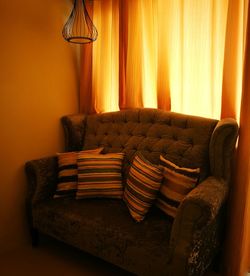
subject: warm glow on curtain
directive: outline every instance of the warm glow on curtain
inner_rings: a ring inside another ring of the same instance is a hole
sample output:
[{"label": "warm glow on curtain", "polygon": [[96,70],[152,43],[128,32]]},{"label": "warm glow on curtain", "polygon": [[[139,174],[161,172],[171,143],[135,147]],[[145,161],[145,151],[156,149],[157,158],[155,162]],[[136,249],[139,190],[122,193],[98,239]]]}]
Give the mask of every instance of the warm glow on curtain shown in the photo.
[{"label": "warm glow on curtain", "polygon": [[[239,123],[240,125],[239,138],[235,161],[235,168],[234,175],[231,187],[230,212],[227,235],[227,242],[225,250],[225,254],[224,271],[226,276],[245,276],[250,270],[250,177],[250,80],[249,76],[250,68],[250,28],[249,5],[249,1],[245,0],[239,1],[230,1],[229,12],[231,20],[228,20],[226,52],[224,69],[222,113],[225,116],[234,116],[240,108],[240,118]],[[235,106],[235,102],[240,102],[240,105]]]},{"label": "warm glow on curtain", "polygon": [[170,43],[169,58],[170,85],[172,109],[174,111],[203,116],[216,118],[220,117],[222,85],[223,62],[228,0],[212,1],[203,1],[197,0],[195,1],[171,1],[171,6],[169,7],[168,22],[168,28],[161,31],[164,35],[169,35],[169,45]]},{"label": "warm glow on curtain", "polygon": [[226,35],[225,50],[224,58],[223,79],[223,88],[221,110],[221,118],[234,117],[239,121],[242,90],[243,65],[244,61],[245,34],[246,30],[247,6],[248,0],[230,0],[228,8],[227,25]]},{"label": "warm glow on curtain", "polygon": [[97,41],[93,45],[92,90],[94,110],[97,112],[103,112],[119,110],[118,104],[119,100],[118,90],[119,80],[119,30],[119,5],[118,1],[106,0],[104,1],[94,1],[94,8],[93,19],[99,34]]},{"label": "warm glow on curtain", "polygon": [[[221,110],[222,83],[226,26],[227,20],[228,0],[213,1],[209,0],[204,1],[196,0],[187,1],[167,0],[129,0],[125,1],[114,0],[94,1],[94,22],[99,32],[99,38],[93,45],[92,80],[92,103],[96,112],[112,111],[120,108],[139,107],[157,107],[170,110],[170,97],[171,99],[171,110],[191,114],[219,118]],[[123,55],[119,55],[119,42],[124,44]],[[119,84],[123,83],[122,92]],[[120,24],[126,25],[122,30]],[[125,78],[122,82],[119,76]],[[120,71],[125,71],[122,75]]]}]

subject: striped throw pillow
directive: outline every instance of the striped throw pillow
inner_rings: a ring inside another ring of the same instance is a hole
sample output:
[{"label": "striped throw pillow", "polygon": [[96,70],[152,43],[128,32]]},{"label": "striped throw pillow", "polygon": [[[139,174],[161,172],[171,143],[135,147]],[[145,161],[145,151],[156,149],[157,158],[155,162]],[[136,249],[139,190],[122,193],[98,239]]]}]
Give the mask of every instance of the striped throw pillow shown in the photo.
[{"label": "striped throw pillow", "polygon": [[138,222],[142,221],[145,217],[146,214],[155,200],[158,194],[161,184],[163,176],[162,171],[158,166],[151,163],[139,154],[135,156],[135,157],[130,168],[127,179],[123,198],[127,206],[132,217]]},{"label": "striped throw pillow", "polygon": [[123,191],[122,178],[122,164],[124,156],[124,153],[112,153],[97,155],[99,154],[91,154],[79,153],[77,158],[78,170],[78,181],[76,197],[77,199],[99,197],[118,198],[122,198]]},{"label": "striped throw pillow", "polygon": [[[78,179],[77,174],[78,174],[77,167],[77,160],[78,152],[67,152],[63,153],[59,153],[57,154],[58,162],[58,181],[56,191],[54,197],[54,198],[64,196],[74,196],[77,189],[77,183]],[[104,148],[96,148],[98,149],[80,151],[82,152],[79,153],[96,153],[96,154],[100,153],[103,149]]]},{"label": "striped throw pillow", "polygon": [[158,197],[156,202],[156,206],[162,210],[163,212],[172,217],[175,217],[177,212],[177,208],[188,193],[197,185],[199,178],[200,173],[200,169],[198,168],[195,169],[180,167],[166,159],[162,156],[160,156],[161,163],[163,164],[163,172],[164,178],[163,183],[160,189],[160,193]]}]

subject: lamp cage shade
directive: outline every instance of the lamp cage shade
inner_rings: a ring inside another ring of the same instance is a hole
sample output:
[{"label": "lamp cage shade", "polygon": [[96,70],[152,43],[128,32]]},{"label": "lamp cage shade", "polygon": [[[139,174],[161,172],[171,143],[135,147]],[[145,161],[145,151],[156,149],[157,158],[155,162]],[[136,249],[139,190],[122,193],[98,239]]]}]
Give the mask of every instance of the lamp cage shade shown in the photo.
[{"label": "lamp cage shade", "polygon": [[69,41],[68,42],[80,44],[89,43],[95,41],[97,38],[98,34],[97,30],[92,21],[88,13],[85,2],[84,0],[74,0],[74,5],[71,13],[63,29],[62,34],[65,40]]}]

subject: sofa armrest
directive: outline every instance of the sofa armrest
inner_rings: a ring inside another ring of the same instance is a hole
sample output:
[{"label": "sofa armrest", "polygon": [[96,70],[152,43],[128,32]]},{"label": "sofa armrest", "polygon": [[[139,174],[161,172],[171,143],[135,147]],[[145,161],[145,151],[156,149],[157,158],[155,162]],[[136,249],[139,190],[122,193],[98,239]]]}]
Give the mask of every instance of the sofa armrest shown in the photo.
[{"label": "sofa armrest", "polygon": [[[221,208],[227,197],[228,191],[228,186],[225,181],[211,176],[205,180],[189,193],[180,206],[173,224],[170,242],[170,254],[169,256],[174,275],[193,275],[193,273],[187,272],[191,270],[192,262],[195,262],[194,268],[199,270],[194,273],[201,276],[206,267],[212,261],[211,258],[217,245],[216,243],[218,238],[218,218]],[[200,248],[196,251],[195,247],[199,247]],[[198,246],[196,242],[200,243]],[[203,243],[207,243],[204,246]]]},{"label": "sofa armrest", "polygon": [[83,139],[85,131],[86,115],[82,114],[74,114],[72,115],[68,115],[61,118],[61,122],[64,130],[65,138],[65,151],[77,151],[83,148]]},{"label": "sofa armrest", "polygon": [[238,136],[238,126],[237,121],[231,118],[227,118],[219,121],[212,134],[210,142],[209,151],[210,166],[211,174],[216,177],[226,179],[224,180],[229,181],[231,176],[231,164],[232,158],[235,148],[236,141]]},{"label": "sofa armrest", "polygon": [[56,155],[51,157],[48,157],[40,159],[30,161],[25,164],[25,169],[28,182],[28,200],[31,204],[48,199],[52,197],[56,189],[57,181],[57,172],[58,170],[57,159]]}]

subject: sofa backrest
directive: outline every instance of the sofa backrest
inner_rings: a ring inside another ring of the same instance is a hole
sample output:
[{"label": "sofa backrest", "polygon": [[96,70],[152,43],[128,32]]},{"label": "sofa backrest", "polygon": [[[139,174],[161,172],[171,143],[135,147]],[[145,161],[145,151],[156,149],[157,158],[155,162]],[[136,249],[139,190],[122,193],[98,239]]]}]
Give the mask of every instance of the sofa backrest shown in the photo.
[{"label": "sofa backrest", "polygon": [[126,160],[124,169],[126,174],[127,168],[131,163],[135,154],[139,151],[152,163],[159,163],[159,157],[161,154],[169,160],[181,166],[195,168],[200,167],[203,176],[209,174],[209,142],[214,129],[218,121],[173,113],[155,109],[135,109],[129,110],[93,115],[87,117],[84,141],[84,148],[88,149],[103,146],[105,152],[125,152]]},{"label": "sofa backrest", "polygon": [[[113,152],[125,152],[124,173],[126,174],[135,154],[140,151],[147,159],[153,163],[159,163],[159,156],[161,155],[180,166],[194,168],[201,167],[201,181],[208,175],[212,174],[219,177],[223,177],[227,178],[229,162],[235,142],[237,134],[237,123],[233,120],[229,118],[229,123],[212,119],[205,118],[164,111],[157,109],[141,108],[90,115],[79,115],[65,116],[62,120],[64,126],[66,137],[66,151],[86,149],[92,149],[100,146],[104,147],[104,153]],[[226,148],[225,142],[230,145],[230,148]],[[230,130],[229,132],[224,129]]]}]

